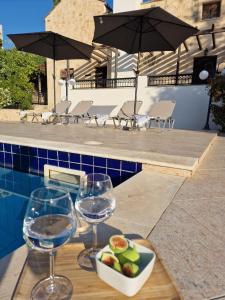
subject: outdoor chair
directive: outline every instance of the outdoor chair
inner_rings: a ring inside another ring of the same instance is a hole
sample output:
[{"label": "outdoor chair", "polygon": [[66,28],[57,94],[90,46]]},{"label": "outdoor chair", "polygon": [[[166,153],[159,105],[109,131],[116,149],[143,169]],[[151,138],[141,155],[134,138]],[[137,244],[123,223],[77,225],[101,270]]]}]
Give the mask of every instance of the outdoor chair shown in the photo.
[{"label": "outdoor chair", "polygon": [[174,126],[175,120],[171,118],[176,104],[176,101],[166,100],[161,100],[161,101],[154,103],[150,109],[149,114],[148,112],[149,120],[149,129],[151,126],[151,122],[154,121],[158,124],[158,127],[161,127],[161,123],[163,124],[163,128],[165,128],[167,123],[169,128],[173,128]]},{"label": "outdoor chair", "polygon": [[[115,128],[121,127],[122,120],[123,121],[124,121],[126,125],[125,125],[127,128],[129,121],[131,125],[131,127],[133,127],[134,117],[134,101],[126,101],[122,106],[120,110],[117,115],[112,117],[112,118],[114,125]],[[137,101],[136,108],[136,113],[138,113],[142,104],[142,101]],[[118,121],[118,125],[116,125],[116,121]]]},{"label": "outdoor chair", "polygon": [[107,120],[110,118],[110,115],[112,112],[116,107],[117,106],[107,105],[95,105],[90,108],[87,113],[87,123],[90,124],[92,120],[94,120],[97,126],[102,125],[104,128],[106,125]]},{"label": "outdoor chair", "polygon": [[81,101],[76,104],[75,106],[69,113],[63,114],[60,115],[61,121],[62,123],[64,119],[66,121],[64,121],[67,125],[70,121],[70,119],[72,119],[74,123],[79,123],[80,118],[82,121],[87,115],[88,110],[89,110],[93,103],[93,101],[87,100],[84,101]]},{"label": "outdoor chair", "polygon": [[62,101],[58,103],[57,102],[55,109],[55,110],[45,112],[40,114],[41,113],[35,114],[37,113],[34,113],[32,121],[33,122],[35,118],[39,123],[39,116],[41,119],[41,123],[43,124],[47,124],[51,123],[55,124],[59,122],[61,122],[60,116],[63,114],[66,114],[68,110],[71,105],[71,101]]}]

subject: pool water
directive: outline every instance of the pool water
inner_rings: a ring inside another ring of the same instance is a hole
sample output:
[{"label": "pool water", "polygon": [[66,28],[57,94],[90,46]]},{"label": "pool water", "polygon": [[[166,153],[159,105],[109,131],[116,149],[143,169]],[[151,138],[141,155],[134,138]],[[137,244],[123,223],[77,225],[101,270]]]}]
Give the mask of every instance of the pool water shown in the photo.
[{"label": "pool water", "polygon": [[44,180],[44,177],[21,172],[10,169],[0,168],[0,259],[24,244],[23,236],[22,232],[23,220],[26,211],[26,207],[29,200],[30,195],[33,190],[47,185],[63,187],[69,189],[70,192],[72,192],[72,198],[75,202],[76,193],[78,187],[64,184],[59,182],[49,181]]}]

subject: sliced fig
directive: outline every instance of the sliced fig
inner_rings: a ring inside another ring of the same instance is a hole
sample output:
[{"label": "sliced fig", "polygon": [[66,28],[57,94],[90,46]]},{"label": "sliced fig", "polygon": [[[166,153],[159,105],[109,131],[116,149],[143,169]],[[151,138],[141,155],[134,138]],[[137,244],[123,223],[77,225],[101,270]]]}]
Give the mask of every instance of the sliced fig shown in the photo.
[{"label": "sliced fig", "polygon": [[100,260],[105,264],[111,267],[113,267],[115,262],[119,264],[119,262],[116,256],[115,256],[110,252],[103,252]]},{"label": "sliced fig", "polygon": [[136,263],[131,263],[127,262],[129,263],[125,263],[122,268],[123,274],[128,277],[133,277],[137,276],[139,272],[139,268],[138,265],[134,264]]},{"label": "sliced fig", "polygon": [[119,261],[122,265],[128,262],[137,263],[138,263],[140,259],[140,255],[137,251],[135,247],[131,248],[133,247],[127,247],[129,248],[125,251],[119,254],[118,254],[117,258],[118,256]]},{"label": "sliced fig", "polygon": [[127,239],[122,235],[115,235],[111,237],[109,241],[109,245],[112,251],[117,254],[121,253],[127,250],[127,249],[129,245]]}]

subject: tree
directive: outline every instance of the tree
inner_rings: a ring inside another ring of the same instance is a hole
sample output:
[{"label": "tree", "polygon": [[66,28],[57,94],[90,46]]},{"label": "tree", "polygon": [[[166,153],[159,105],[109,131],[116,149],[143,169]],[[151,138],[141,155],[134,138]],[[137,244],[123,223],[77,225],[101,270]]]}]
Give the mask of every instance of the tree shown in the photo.
[{"label": "tree", "polygon": [[62,0],[53,0],[53,5],[54,7]]},{"label": "tree", "polygon": [[211,109],[213,116],[213,121],[220,127],[220,131],[225,132],[225,76],[221,75],[216,75],[210,82],[208,88],[210,97],[212,97],[213,102],[211,105]]},{"label": "tree", "polygon": [[[0,87],[2,90],[2,94],[7,94],[7,98],[10,94],[10,104],[13,106],[17,106],[23,109],[27,109],[31,107],[32,101],[32,97],[34,89],[33,85],[31,82],[31,78],[40,71],[39,65],[43,62],[43,58],[35,55],[22,52],[15,49],[8,50],[0,49]],[[7,104],[7,101],[3,102]],[[0,107],[2,106],[0,102]],[[1,97],[0,100],[1,103]]]}]

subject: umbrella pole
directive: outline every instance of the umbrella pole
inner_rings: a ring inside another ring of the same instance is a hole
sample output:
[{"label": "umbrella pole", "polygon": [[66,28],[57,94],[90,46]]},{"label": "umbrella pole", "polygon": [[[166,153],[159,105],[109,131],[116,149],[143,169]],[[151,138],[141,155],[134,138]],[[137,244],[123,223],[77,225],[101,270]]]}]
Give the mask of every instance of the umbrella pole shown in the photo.
[{"label": "umbrella pole", "polygon": [[66,84],[66,101],[68,101],[68,90],[69,84],[70,75],[69,71],[70,73],[69,60],[67,60],[67,69]]},{"label": "umbrella pole", "polygon": [[53,69],[53,74],[54,88],[54,110],[55,112],[56,104],[56,85],[55,70],[55,60],[54,58]]},{"label": "umbrella pole", "polygon": [[136,74],[135,83],[135,95],[134,110],[134,114],[136,114],[137,98],[138,85],[139,69],[140,53],[139,51],[138,53],[138,58],[137,65],[137,69],[135,73]]}]

